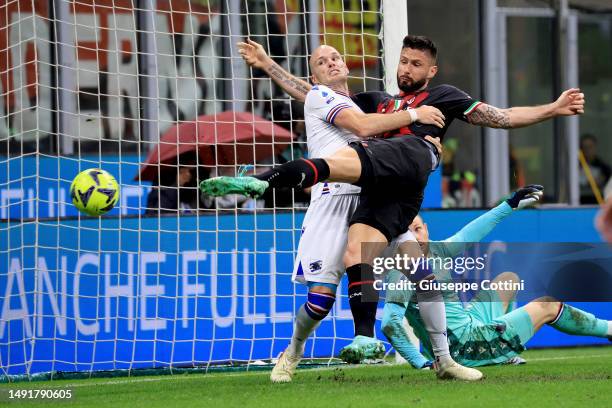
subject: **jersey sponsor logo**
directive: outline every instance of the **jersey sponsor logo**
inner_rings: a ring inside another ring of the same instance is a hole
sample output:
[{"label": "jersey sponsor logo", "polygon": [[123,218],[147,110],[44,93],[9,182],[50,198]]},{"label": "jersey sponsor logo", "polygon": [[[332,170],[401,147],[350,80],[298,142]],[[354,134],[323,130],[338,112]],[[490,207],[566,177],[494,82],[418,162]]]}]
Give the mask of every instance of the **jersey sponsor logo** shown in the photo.
[{"label": "jersey sponsor logo", "polygon": [[[411,94],[407,95],[400,99],[395,98],[381,102],[377,108],[377,112],[382,113],[392,113],[398,110],[405,110],[409,108],[416,108],[431,94],[427,91],[423,91],[416,94],[417,95]],[[417,124],[412,124],[412,125],[403,127],[399,129],[382,134],[381,137],[388,138],[397,135],[412,135],[413,133],[409,126],[415,125]]]},{"label": "jersey sponsor logo", "polygon": [[325,102],[328,104],[330,104],[335,98],[336,97],[332,97]]},{"label": "jersey sponsor logo", "polygon": [[316,260],[318,261],[311,262],[309,266],[311,272],[315,272],[321,270],[322,268],[322,260]]}]

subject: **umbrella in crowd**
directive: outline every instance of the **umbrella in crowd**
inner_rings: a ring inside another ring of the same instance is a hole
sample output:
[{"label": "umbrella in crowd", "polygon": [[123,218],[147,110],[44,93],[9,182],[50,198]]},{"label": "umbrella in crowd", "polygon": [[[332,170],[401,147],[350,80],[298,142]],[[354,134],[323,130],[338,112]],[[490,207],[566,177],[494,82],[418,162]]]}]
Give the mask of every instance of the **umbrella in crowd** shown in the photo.
[{"label": "umbrella in crowd", "polygon": [[195,153],[198,165],[206,166],[252,164],[258,163],[279,153],[291,145],[293,137],[291,132],[263,118],[248,112],[225,111],[215,115],[203,115],[193,121],[177,123],[162,135],[158,144],[149,154],[136,179],[147,180],[154,180],[160,171],[164,171],[164,165],[176,167],[177,157],[191,153]]}]

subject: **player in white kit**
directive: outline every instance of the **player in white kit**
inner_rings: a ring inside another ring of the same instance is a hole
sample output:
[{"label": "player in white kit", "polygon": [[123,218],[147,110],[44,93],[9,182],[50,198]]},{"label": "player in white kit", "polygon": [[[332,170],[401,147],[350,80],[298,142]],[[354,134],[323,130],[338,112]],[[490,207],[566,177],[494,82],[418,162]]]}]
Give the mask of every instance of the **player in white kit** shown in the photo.
[{"label": "player in white kit", "polygon": [[[359,203],[360,188],[350,184],[335,182],[315,184],[312,189],[311,202],[304,220],[293,276],[294,281],[306,284],[309,288],[307,302],[301,306],[297,314],[291,343],[279,359],[271,374],[271,381],[276,382],[289,382],[303,354],[305,341],[330,311],[334,303],[337,287],[345,271],[343,259],[347,242],[349,222]],[[349,108],[363,112],[351,99],[349,95],[333,90],[326,86],[317,83],[306,96],[304,113],[309,154],[310,159],[328,157],[359,138],[349,131],[334,125],[334,120],[340,111]],[[413,235],[409,231],[396,239],[403,241],[416,241]],[[373,343],[384,353],[384,346],[377,340],[372,338]],[[384,130],[373,128],[374,135]],[[422,112],[433,108],[424,106]],[[412,118],[408,116],[407,121],[412,122]]]},{"label": "player in white kit", "polygon": [[[304,219],[293,276],[293,281],[302,283],[317,282],[337,285],[344,274],[344,266],[342,258],[345,250],[349,221],[359,202],[360,187],[344,183],[329,182],[331,183],[319,183],[312,187],[311,200]],[[359,109],[349,97],[336,92],[323,85],[316,85],[307,98],[304,111],[309,158],[322,158],[334,153],[351,142],[358,140],[357,136],[346,130],[333,125],[333,116],[346,107]]]}]

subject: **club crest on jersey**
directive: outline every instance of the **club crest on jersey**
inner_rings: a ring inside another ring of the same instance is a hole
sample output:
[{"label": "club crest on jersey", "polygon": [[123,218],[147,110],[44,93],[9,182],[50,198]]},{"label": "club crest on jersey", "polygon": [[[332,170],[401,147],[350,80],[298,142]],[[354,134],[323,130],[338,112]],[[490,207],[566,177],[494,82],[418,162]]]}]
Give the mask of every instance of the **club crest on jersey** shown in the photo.
[{"label": "club crest on jersey", "polygon": [[328,93],[324,91],[322,91],[322,95],[323,97],[327,97],[328,95]]},{"label": "club crest on jersey", "polygon": [[318,261],[311,262],[309,266],[310,266],[310,270],[311,272],[315,272],[321,270],[322,268],[322,260],[316,260]]}]

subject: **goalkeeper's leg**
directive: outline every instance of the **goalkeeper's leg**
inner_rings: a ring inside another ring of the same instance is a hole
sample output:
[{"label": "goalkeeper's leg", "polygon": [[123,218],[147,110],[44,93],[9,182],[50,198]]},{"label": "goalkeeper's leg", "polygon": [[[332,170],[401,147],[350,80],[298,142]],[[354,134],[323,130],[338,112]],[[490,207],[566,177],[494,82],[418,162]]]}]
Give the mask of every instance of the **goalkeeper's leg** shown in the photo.
[{"label": "goalkeeper's leg", "polygon": [[605,338],[612,339],[612,322],[598,318],[592,314],[559,301],[550,297],[543,297],[529,303],[523,307],[530,317],[535,331],[539,330],[545,323],[562,332],[575,335],[600,337]]},{"label": "goalkeeper's leg", "polygon": [[326,317],[334,304],[337,285],[324,283],[310,282],[307,298],[307,302],[302,305],[296,315],[294,329],[291,341],[288,347],[280,356],[278,361],[272,371],[270,377],[272,382],[290,382],[303,355],[305,343],[309,336],[319,325],[322,319]]},{"label": "goalkeeper's leg", "polygon": [[[494,327],[491,331],[493,337],[487,340],[491,343],[497,338],[504,337],[504,343],[509,347],[505,356],[511,356],[520,353],[529,339],[541,328],[546,324],[551,326],[558,330],[568,334],[606,338],[611,339],[612,335],[612,322],[598,318],[589,313],[558,301],[551,297],[541,297],[524,306],[491,320],[490,326]],[[477,365],[496,364],[507,360],[499,358],[486,361],[480,361]],[[513,340],[518,338],[518,343],[513,345]],[[461,356],[465,358],[470,356]]]}]

